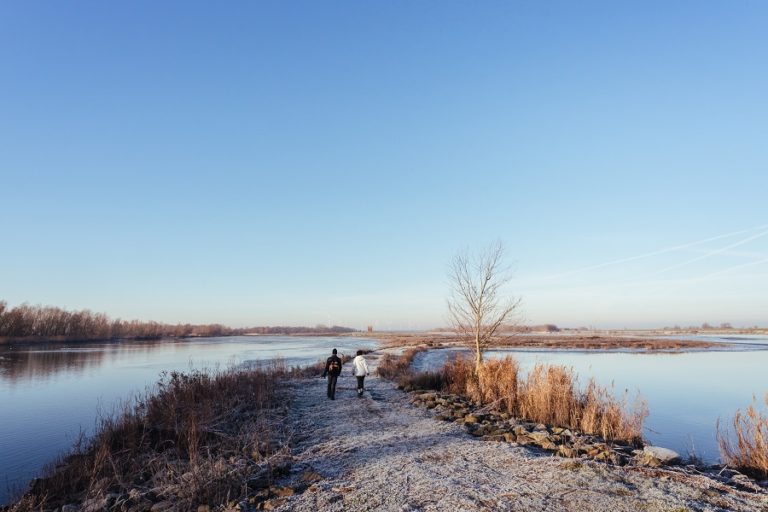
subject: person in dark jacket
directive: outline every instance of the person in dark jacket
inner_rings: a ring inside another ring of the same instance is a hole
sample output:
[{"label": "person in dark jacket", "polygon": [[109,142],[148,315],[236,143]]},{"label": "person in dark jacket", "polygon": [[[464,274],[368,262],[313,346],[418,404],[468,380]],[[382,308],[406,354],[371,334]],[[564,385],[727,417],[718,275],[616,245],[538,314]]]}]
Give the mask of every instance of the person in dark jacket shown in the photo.
[{"label": "person in dark jacket", "polygon": [[327,397],[332,400],[335,400],[335,390],[338,377],[341,373],[342,365],[342,360],[337,355],[337,351],[334,347],[332,351],[332,355],[327,359],[324,372],[323,373],[323,377],[327,377],[328,381],[327,386]]}]

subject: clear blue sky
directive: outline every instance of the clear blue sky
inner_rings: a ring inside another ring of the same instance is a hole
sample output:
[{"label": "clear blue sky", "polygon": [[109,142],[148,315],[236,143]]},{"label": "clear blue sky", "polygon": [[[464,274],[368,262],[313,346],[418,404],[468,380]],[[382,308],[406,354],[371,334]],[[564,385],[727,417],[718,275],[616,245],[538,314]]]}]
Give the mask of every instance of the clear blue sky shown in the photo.
[{"label": "clear blue sky", "polygon": [[522,296],[527,322],[622,327],[709,323],[768,324],[768,35],[768,4],[756,1],[604,2],[454,2],[450,1],[250,2],[73,2],[3,1],[0,6],[0,299],[104,311],[114,317],[238,325],[335,323],[357,327],[428,328],[445,323],[446,267],[456,250],[505,240],[516,274],[509,291]]}]

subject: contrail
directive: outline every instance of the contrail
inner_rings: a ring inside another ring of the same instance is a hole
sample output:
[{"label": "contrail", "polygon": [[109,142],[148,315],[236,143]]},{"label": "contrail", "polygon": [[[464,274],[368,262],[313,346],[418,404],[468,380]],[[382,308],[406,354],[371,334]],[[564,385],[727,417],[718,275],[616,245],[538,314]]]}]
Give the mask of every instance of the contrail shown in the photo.
[{"label": "contrail", "polygon": [[729,245],[709,252],[686,261],[673,265],[651,274],[651,276],[659,275],[675,269],[683,267],[693,263],[725,252],[733,248],[747,243],[758,238],[768,235],[768,231],[763,231],[761,232]]},{"label": "contrail", "polygon": [[[758,229],[763,229],[768,228],[768,224],[712,237],[680,245],[670,247],[634,256],[623,258],[589,266],[541,278],[543,280],[556,279],[572,275],[591,270],[605,267],[655,256],[687,248],[705,243],[746,233],[753,232]],[[767,233],[763,232],[758,236],[761,236]]]},{"label": "contrail", "polygon": [[705,280],[719,275],[727,273],[734,270],[746,267],[754,266],[759,265],[764,263],[768,263],[768,257],[763,259],[759,260],[741,264],[733,266],[702,276],[694,279],[698,281],[701,280]]}]

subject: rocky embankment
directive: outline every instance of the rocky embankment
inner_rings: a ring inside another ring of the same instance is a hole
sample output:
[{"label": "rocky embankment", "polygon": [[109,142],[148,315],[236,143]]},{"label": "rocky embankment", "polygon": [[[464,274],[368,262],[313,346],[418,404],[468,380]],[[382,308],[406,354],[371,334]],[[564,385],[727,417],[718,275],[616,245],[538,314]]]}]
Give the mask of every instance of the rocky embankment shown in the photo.
[{"label": "rocky embankment", "polygon": [[644,466],[659,467],[667,463],[679,462],[680,456],[674,451],[653,447],[639,450],[633,446],[613,443],[609,444],[598,437],[585,435],[566,428],[552,427],[542,424],[520,421],[503,412],[489,411],[476,408],[467,398],[450,394],[430,392],[414,392],[410,403],[423,406],[434,411],[436,420],[451,421],[464,426],[469,434],[484,441],[507,442],[515,446],[534,446],[566,458],[585,457],[622,466],[633,462]]}]

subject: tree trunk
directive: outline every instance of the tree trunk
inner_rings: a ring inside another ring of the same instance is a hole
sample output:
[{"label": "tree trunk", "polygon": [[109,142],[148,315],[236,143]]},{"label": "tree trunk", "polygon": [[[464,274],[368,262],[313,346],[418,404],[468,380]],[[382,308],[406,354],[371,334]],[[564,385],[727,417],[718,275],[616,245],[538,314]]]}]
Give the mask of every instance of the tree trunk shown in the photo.
[{"label": "tree trunk", "polygon": [[476,363],[475,373],[479,376],[480,370],[482,363],[482,355],[480,343],[480,336],[479,331],[476,332],[475,341]]}]

